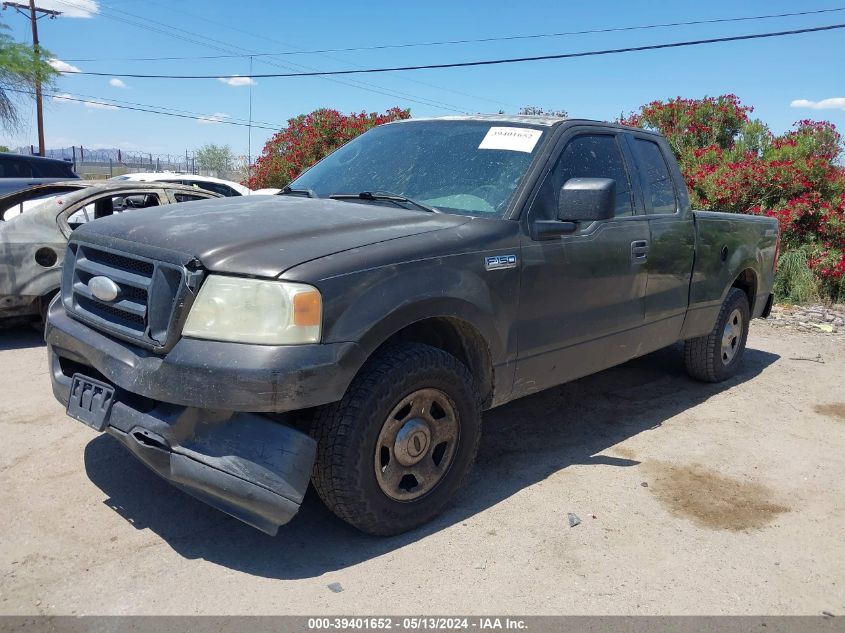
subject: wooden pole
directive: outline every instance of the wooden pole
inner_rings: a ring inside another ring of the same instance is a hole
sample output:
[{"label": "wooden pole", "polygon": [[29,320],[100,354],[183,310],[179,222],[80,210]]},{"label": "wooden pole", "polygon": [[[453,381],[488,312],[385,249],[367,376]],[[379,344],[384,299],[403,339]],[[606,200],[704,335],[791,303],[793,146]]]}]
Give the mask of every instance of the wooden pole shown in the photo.
[{"label": "wooden pole", "polygon": [[36,106],[36,111],[38,135],[39,155],[44,157],[45,151],[45,140],[43,118],[42,87],[40,68],[41,59],[37,25],[37,17],[36,13],[35,0],[29,0],[30,17],[32,32],[34,56],[37,66],[35,80]]}]

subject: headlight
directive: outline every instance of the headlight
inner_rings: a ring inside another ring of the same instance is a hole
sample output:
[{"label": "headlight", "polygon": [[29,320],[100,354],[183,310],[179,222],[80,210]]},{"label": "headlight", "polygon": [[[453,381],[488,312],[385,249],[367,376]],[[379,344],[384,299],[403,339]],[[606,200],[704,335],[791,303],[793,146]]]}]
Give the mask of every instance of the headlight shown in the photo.
[{"label": "headlight", "polygon": [[210,275],[203,284],[189,314],[183,329],[184,336],[223,341],[275,345],[316,343],[320,341],[322,310],[321,296],[318,290],[305,284]]}]

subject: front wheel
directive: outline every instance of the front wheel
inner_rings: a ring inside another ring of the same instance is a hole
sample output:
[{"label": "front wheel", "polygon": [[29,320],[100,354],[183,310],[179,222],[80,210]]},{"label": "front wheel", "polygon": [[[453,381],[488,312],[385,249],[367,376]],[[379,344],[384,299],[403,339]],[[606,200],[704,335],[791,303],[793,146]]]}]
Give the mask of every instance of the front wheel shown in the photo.
[{"label": "front wheel", "polygon": [[694,378],[708,382],[720,382],[731,377],[738,371],[745,350],[750,319],[750,309],[747,297],[741,289],[731,288],[721,308],[714,329],[707,335],[685,341],[685,363],[687,371]]},{"label": "front wheel", "polygon": [[324,504],[338,516],[364,532],[381,535],[398,534],[427,522],[442,510],[469,472],[476,456],[481,430],[480,401],[475,382],[467,367],[445,351],[421,344],[407,344],[389,347],[377,353],[361,370],[340,402],[318,409],[311,432],[319,444],[312,482]]}]

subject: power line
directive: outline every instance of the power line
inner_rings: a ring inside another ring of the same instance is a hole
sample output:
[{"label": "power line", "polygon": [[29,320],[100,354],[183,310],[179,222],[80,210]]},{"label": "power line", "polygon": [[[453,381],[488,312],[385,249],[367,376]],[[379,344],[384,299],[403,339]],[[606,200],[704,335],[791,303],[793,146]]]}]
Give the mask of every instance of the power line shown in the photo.
[{"label": "power line", "polygon": [[[221,46],[202,39],[195,39],[195,32],[166,24],[119,9],[101,3],[99,15],[106,18],[124,23],[201,46],[229,53],[239,48],[248,58],[249,52],[242,47],[231,45]],[[418,97],[395,91],[389,91],[377,85],[353,80],[346,81],[324,77],[325,80],[394,98],[399,98],[415,103],[444,110],[466,114],[466,110],[452,104],[445,103],[424,97]],[[267,60],[256,60],[274,67],[293,69],[293,66]],[[81,6],[70,0],[57,0],[60,4],[72,7]],[[314,70],[300,64],[293,64],[307,70]],[[130,19],[135,18],[141,22]]]},{"label": "power line", "polygon": [[[44,96],[55,98],[62,101],[69,101],[100,106],[106,106],[111,108],[143,112],[167,116],[231,125],[244,127],[248,127],[249,123],[244,123],[228,120],[218,115],[201,115],[197,116],[172,112],[168,112],[147,108],[129,106],[73,97],[65,94],[58,94],[44,93]],[[267,127],[253,123],[252,127],[277,132],[281,127]],[[33,95],[34,91],[19,89],[6,88],[7,91]]]},{"label": "power line", "polygon": [[[91,99],[90,103],[96,103],[100,101],[108,102],[99,105],[107,105],[122,104],[141,107],[187,114],[194,115],[204,120],[214,116],[195,111],[176,108],[165,106],[148,104],[122,100],[80,93],[61,93],[53,96],[59,97],[61,99],[68,97],[74,97],[82,99]],[[268,126],[274,129],[282,129],[284,125],[261,121],[253,121],[253,124]],[[248,125],[248,120],[240,117],[227,117],[228,121],[240,122]]]},{"label": "power line", "polygon": [[844,23],[831,25],[784,31],[733,36],[621,48],[537,56],[435,64],[374,68],[288,73],[269,73],[245,75],[227,75],[223,74],[205,75],[173,75],[77,71],[63,71],[63,74],[72,75],[104,76],[132,78],[181,79],[222,79],[238,77],[259,78],[273,78],[327,76],[411,71],[418,70],[482,66],[574,58],[694,46],[728,42],[761,39],[835,30],[845,28]]},{"label": "power line", "polygon": [[149,61],[167,61],[263,57],[276,57],[315,54],[411,48],[525,40],[592,34],[598,34],[642,30],[650,30],[663,28],[749,21],[822,14],[845,11],[845,7],[774,14],[665,23],[548,33],[480,38],[366,46],[273,52],[190,56],[141,57],[131,58],[61,58],[69,62],[134,61],[144,62]]},{"label": "power line", "polygon": [[[161,0],[148,0],[148,1],[193,18],[256,38],[293,49],[297,51],[305,50],[288,42],[258,33],[254,33],[238,27],[230,23],[224,23],[212,20],[207,17],[190,13],[180,8],[175,8],[172,2],[165,2]],[[398,79],[417,84],[443,92],[447,92],[477,100],[485,101],[499,105],[510,106],[514,105],[495,99],[473,94],[447,87],[437,85],[403,76],[399,76]],[[353,67],[361,67],[347,59],[325,54],[317,53],[322,57],[337,62],[345,63]],[[276,66],[279,65],[259,58],[258,62]],[[317,70],[312,67],[297,65],[306,70]],[[358,81],[364,85],[375,86],[375,84]],[[442,105],[453,106],[447,103]],[[430,101],[432,100],[426,97]]]}]

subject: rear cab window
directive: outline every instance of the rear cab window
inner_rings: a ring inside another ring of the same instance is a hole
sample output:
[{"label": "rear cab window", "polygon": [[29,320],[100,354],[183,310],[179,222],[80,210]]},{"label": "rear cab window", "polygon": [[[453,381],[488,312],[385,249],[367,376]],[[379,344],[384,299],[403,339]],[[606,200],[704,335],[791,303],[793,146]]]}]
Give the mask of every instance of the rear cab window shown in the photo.
[{"label": "rear cab window", "polygon": [[646,210],[647,214],[674,214],[678,208],[678,202],[674,184],[666,160],[660,147],[656,142],[638,137],[633,139],[639,169],[640,181],[645,201]]}]

